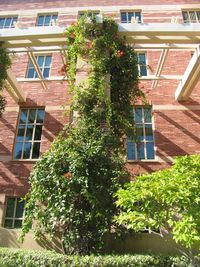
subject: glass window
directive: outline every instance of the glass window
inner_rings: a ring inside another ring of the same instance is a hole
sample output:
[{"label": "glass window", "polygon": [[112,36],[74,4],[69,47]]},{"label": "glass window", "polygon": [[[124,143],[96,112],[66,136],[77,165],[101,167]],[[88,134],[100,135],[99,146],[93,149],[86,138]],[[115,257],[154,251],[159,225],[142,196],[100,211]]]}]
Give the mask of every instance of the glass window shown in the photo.
[{"label": "glass window", "polygon": [[6,214],[5,216],[4,227],[7,228],[21,228],[22,224],[23,216],[24,211],[25,201],[20,199],[20,198],[13,197],[9,197],[7,200]]},{"label": "glass window", "polygon": [[200,23],[200,10],[190,10],[186,11],[182,11],[183,21],[186,23]]},{"label": "glass window", "polygon": [[21,109],[20,114],[15,145],[14,154],[14,159],[38,159],[39,157],[42,129],[44,118],[45,112],[44,114],[44,109],[40,108],[35,108],[37,109]]},{"label": "glass window", "polygon": [[134,108],[134,112],[135,132],[136,134],[134,138],[128,138],[127,143],[127,154],[128,160],[151,160],[155,159],[154,144],[154,140],[152,122],[152,111],[151,107],[136,107]]},{"label": "glass window", "polygon": [[17,17],[15,16],[13,17],[8,17],[0,18],[0,29],[5,28],[12,28],[14,27],[14,23],[17,22]]},{"label": "glass window", "polygon": [[132,16],[133,17],[135,18],[137,22],[141,23],[141,12],[137,11],[138,12],[134,11],[121,11],[120,15],[121,17],[121,23],[131,23]]},{"label": "glass window", "polygon": [[[35,57],[42,74],[44,78],[48,78],[50,76],[50,72],[52,57],[51,55],[40,55],[36,56]],[[26,77],[29,78],[38,78],[37,72],[36,71],[31,61],[31,59],[28,64],[27,74]]]},{"label": "glass window", "polygon": [[142,52],[143,53],[137,53],[138,64],[138,68],[139,76],[147,76],[147,70],[146,57],[146,53]]},{"label": "glass window", "polygon": [[37,19],[36,26],[52,26],[54,23],[55,21],[55,24],[58,18],[58,15],[56,14],[48,14],[46,15],[38,15]]},{"label": "glass window", "polygon": [[85,15],[86,13],[88,16],[88,17],[92,18],[92,19],[96,17],[96,15],[99,15],[100,13],[100,11],[94,11],[91,10],[87,11],[80,11],[78,14],[79,18]]}]

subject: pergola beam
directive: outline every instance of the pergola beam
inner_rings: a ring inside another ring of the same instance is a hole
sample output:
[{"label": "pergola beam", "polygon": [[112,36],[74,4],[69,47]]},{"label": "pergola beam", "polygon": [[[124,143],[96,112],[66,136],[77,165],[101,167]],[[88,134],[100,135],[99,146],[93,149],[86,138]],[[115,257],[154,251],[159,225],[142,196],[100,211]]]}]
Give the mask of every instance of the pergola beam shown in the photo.
[{"label": "pergola beam", "polygon": [[44,80],[43,74],[42,73],[39,67],[36,59],[33,53],[32,52],[28,52],[29,59],[30,59],[38,76],[40,81],[41,81],[42,87],[46,90],[47,90],[47,86]]},{"label": "pergola beam", "polygon": [[[167,57],[169,49],[163,49],[160,56],[157,67],[155,74],[156,77],[160,77],[161,73]],[[157,84],[158,84],[158,80],[154,80],[152,83],[151,89],[152,88],[156,88]]]},{"label": "pergola beam", "polygon": [[8,92],[14,100],[17,103],[21,102],[25,102],[26,101],[26,97],[25,94],[21,88],[21,87],[11,70],[12,69],[8,69],[7,72],[7,81],[5,85],[6,88]]},{"label": "pergola beam", "polygon": [[200,79],[200,44],[194,53],[186,70],[179,84],[175,93],[175,99],[178,101],[186,100],[190,95],[197,83]]}]

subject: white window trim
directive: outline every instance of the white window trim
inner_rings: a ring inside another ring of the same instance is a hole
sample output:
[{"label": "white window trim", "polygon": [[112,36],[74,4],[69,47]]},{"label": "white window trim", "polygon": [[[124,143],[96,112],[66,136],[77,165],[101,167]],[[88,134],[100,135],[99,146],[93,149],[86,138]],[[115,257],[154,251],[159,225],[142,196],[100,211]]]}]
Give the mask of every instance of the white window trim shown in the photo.
[{"label": "white window trim", "polygon": [[[6,207],[4,219],[3,227],[7,229],[9,228],[5,227],[5,221],[8,220],[12,220],[12,228],[10,229],[17,229],[14,227],[15,221],[23,221],[24,215],[24,210],[23,212],[23,216],[19,218],[16,218],[16,213],[17,203],[20,198],[21,198],[23,197],[8,196],[6,199]],[[13,217],[6,217],[6,213],[8,205],[8,199],[10,198],[14,198],[15,200],[14,206]]]},{"label": "white window trim", "polygon": [[[8,15],[4,16],[0,16],[0,19],[5,19],[4,24],[4,25],[1,29],[0,27],[0,30],[5,29],[10,29],[15,27],[13,23],[13,26],[8,27],[4,27],[5,25],[5,22],[7,18],[12,18],[12,19],[11,23],[13,20],[13,18],[17,18],[17,19],[16,23],[18,20],[18,15]],[[12,23],[11,24],[12,26]]]},{"label": "white window trim", "polygon": [[[53,54],[45,53],[45,54],[41,52],[39,52],[35,54],[34,55],[36,59],[37,64],[38,64],[37,59],[38,56],[42,56],[46,57],[47,56],[51,56],[51,62],[49,68],[50,68],[49,72],[49,76],[43,79],[47,79],[51,77],[52,66]],[[37,81],[38,77],[36,77],[28,78],[29,65],[30,61],[32,64],[32,61],[30,59],[30,57],[27,64],[26,75],[24,76],[28,79],[36,79]],[[43,63],[42,69],[41,67],[42,76],[43,76],[44,66],[44,64],[45,60]],[[33,68],[35,72],[36,75],[37,73],[35,69],[33,65]],[[40,69],[39,65],[38,66]]]},{"label": "white window trim", "polygon": [[127,21],[128,22],[122,22],[121,19],[121,13],[126,12],[126,13],[131,12],[135,12],[133,13],[138,12],[140,12],[141,17],[141,21],[137,23],[143,23],[143,17],[142,10],[140,9],[121,9],[119,14],[120,16],[120,23],[124,23],[127,24],[132,23]]},{"label": "white window trim", "polygon": [[52,24],[52,20],[51,18],[50,25],[37,25],[37,23],[39,16],[44,16],[44,17],[49,15],[52,16],[56,15],[57,16],[57,20],[54,22],[57,23],[58,21],[58,14],[59,16],[58,12],[53,13],[55,12],[50,13],[49,12],[45,13],[38,13],[36,19],[35,26],[38,27],[52,27],[53,25]]},{"label": "white window trim", "polygon": [[149,66],[148,62],[147,51],[137,51],[136,53],[137,55],[141,54],[145,54],[146,63],[146,67],[147,75],[145,76],[140,76],[140,66],[138,62],[137,66],[138,64],[138,71],[139,77],[145,77],[149,76],[149,67],[147,66]]},{"label": "white window trim", "polygon": [[[144,109],[144,108],[151,107],[152,113],[152,129],[153,135],[154,151],[153,149],[154,153],[154,159],[136,159],[134,160],[128,159],[128,152],[126,155],[126,161],[129,163],[137,163],[146,162],[151,163],[158,162],[157,151],[157,146],[155,144],[155,125],[154,114],[153,116],[154,112],[153,106],[141,106],[137,105],[132,108],[135,109],[133,108],[138,108],[140,107]],[[145,149],[145,158],[146,156],[146,147]],[[136,154],[137,152],[137,148],[135,148]],[[143,122],[143,129],[145,124]],[[126,142],[126,147],[127,145],[127,140]],[[136,146],[136,142],[134,145]]]},{"label": "white window trim", "polygon": [[[41,135],[41,139],[35,142],[33,138],[35,134],[35,131],[36,125],[41,125],[43,129],[44,124],[44,120],[43,119],[43,123],[37,123],[34,121],[35,122],[30,124],[34,126],[33,130],[32,139],[30,140],[25,141],[24,139],[21,141],[17,141],[17,137],[18,131],[20,124],[20,120],[21,110],[28,110],[28,115],[29,113],[29,111],[32,109],[36,109],[36,110],[40,109],[44,109],[44,112],[45,113],[45,109],[44,107],[29,107],[25,108],[21,108],[19,111],[19,115],[18,117],[17,128],[16,126],[17,130],[16,132],[15,139],[13,149],[12,157],[12,161],[36,161],[40,160],[40,155],[39,158],[33,159],[32,156],[33,148],[33,144],[32,146],[30,152],[31,158],[25,159],[24,157],[23,159],[24,147],[25,143],[30,143],[32,144],[36,143],[40,143],[40,147],[41,149],[42,137],[42,132]],[[21,157],[22,158],[18,159],[14,157],[15,149],[17,143],[23,143],[22,146],[22,152]],[[26,122],[24,123],[25,127],[24,138],[26,135],[27,125],[28,120],[28,116],[27,114]],[[45,118],[45,114],[44,113],[44,119]],[[37,114],[36,117],[34,118],[37,118]],[[40,154],[40,151],[39,152]]]},{"label": "white window trim", "polygon": [[[184,23],[200,23],[200,22],[197,16],[197,12],[200,12],[200,8],[196,8],[198,9],[182,9],[182,18]],[[186,13],[192,12],[196,13],[195,14],[196,19],[195,22],[193,20],[192,22],[188,13],[189,21],[185,21],[183,16],[183,12],[188,12]]]}]

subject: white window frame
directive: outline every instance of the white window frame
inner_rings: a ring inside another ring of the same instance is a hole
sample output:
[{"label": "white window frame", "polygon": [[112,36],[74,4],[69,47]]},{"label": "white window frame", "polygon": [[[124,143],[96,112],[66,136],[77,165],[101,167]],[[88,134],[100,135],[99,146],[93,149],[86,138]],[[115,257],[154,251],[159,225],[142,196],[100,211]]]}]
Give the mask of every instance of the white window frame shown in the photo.
[{"label": "white window frame", "polygon": [[[154,119],[153,112],[153,107],[151,106],[137,106],[133,107],[133,115],[135,120],[135,109],[138,108],[142,108],[142,123],[135,123],[135,125],[140,124],[142,124],[143,131],[144,135],[144,137],[146,136],[145,131],[145,125],[147,124],[151,124],[152,126],[153,140],[151,141],[146,140],[146,138],[145,137],[143,141],[140,142],[144,144],[144,159],[138,159],[138,153],[137,144],[136,140],[134,143],[134,140],[132,141],[135,149],[135,154],[136,158],[134,159],[129,159],[128,156],[128,139],[130,138],[127,138],[127,161],[130,162],[155,162],[157,159],[156,154],[155,137],[155,133],[154,135],[155,129]],[[146,143],[153,143],[153,147],[154,157],[153,159],[147,159],[147,152]],[[151,123],[145,123],[144,120],[144,109],[146,108],[150,108],[151,110]]]},{"label": "white window frame", "polygon": [[[23,221],[24,211],[23,212],[23,216],[18,218],[16,218],[16,212],[18,200],[22,199],[20,198],[22,197],[15,197],[9,196],[8,198],[7,196],[6,203],[5,217],[4,220],[4,227],[7,228],[7,229],[9,228],[5,227],[5,224],[6,220],[12,220],[12,227],[8,229],[15,229],[16,228],[15,225],[15,221],[21,221],[21,222]],[[6,217],[6,214],[8,206],[8,201],[10,198],[14,198],[15,199],[14,206],[13,217]],[[24,203],[25,205],[25,200]]]},{"label": "white window frame", "polygon": [[[10,16],[4,16],[6,17],[0,16],[0,19],[4,19],[4,23],[3,27],[0,27],[0,29],[5,29],[14,28],[15,26],[14,27],[14,22],[17,22],[18,20],[18,16],[17,15],[14,15]],[[5,24],[7,19],[11,19],[11,23],[10,23],[9,27],[5,27]],[[16,19],[13,23],[13,21],[16,17]]]},{"label": "white window frame", "polygon": [[[36,127],[38,125],[43,127],[44,123],[44,119],[43,119],[43,123],[38,123],[36,122],[37,114],[38,110],[40,109],[44,110],[44,117],[45,119],[45,111],[44,107],[38,107],[36,108],[21,108],[20,110],[18,122],[16,134],[14,146],[13,153],[13,160],[18,161],[22,160],[24,161],[28,161],[32,160],[36,161],[39,160],[39,156],[38,158],[32,158],[33,154],[33,148],[35,143],[40,143],[40,147],[41,149],[42,136],[42,132],[40,140],[34,140],[35,133]],[[25,142],[26,143],[31,143],[30,155],[29,158],[25,158],[23,157],[24,153]],[[17,143],[22,143],[22,151],[21,156],[20,158],[16,158],[15,155],[15,151]],[[33,125],[32,139],[30,140],[25,140],[26,135],[27,131],[28,125]],[[19,126],[24,125],[25,127],[23,138],[24,139],[19,141],[17,140],[18,134]],[[35,119],[33,123],[28,123],[28,119],[30,111],[31,110],[35,109],[36,111]],[[20,123],[20,119],[21,113],[22,110],[26,110],[28,111],[27,113],[26,122],[24,123]],[[39,151],[40,153],[40,150]]]},{"label": "white window frame", "polygon": [[100,10],[80,10],[82,11],[78,11],[78,19],[82,17],[80,16],[83,16],[88,13],[89,18],[91,13],[93,19],[94,15],[95,15],[95,16],[100,14]]},{"label": "white window frame", "polygon": [[[57,23],[58,19],[58,13],[40,13],[42,14],[38,14],[36,20],[36,25],[35,23],[36,27],[46,27],[53,26],[55,21],[55,25]],[[38,21],[40,16],[45,16],[43,17],[50,16],[51,16],[50,23],[49,25],[44,25],[44,23],[45,19],[44,18],[43,25],[38,25]],[[57,19],[56,20],[51,18],[54,16],[57,16]]]},{"label": "white window frame", "polygon": [[[139,77],[145,77],[149,75],[148,61],[147,57],[147,53],[143,51],[139,51],[141,52],[136,52],[137,56],[138,64],[137,63],[138,67],[138,71]],[[146,64],[145,64],[147,75],[143,76],[141,74],[140,67],[141,69],[141,64],[139,64],[139,56],[140,54],[144,54],[145,56],[145,58]]]},{"label": "white window frame", "polygon": [[[37,73],[31,60],[29,59],[26,72],[26,78],[31,79],[37,79],[40,77],[37,77]],[[36,59],[37,63],[38,65],[38,61],[37,61],[38,57],[43,56],[44,56],[44,60],[41,68],[39,65],[37,66],[40,68],[42,75],[43,76],[45,65],[45,60],[47,56],[51,56],[51,62],[49,68],[49,75],[50,76],[46,77],[43,78],[47,79],[51,76],[52,62],[52,54],[38,54],[34,55]],[[34,74],[33,77],[28,77],[28,73],[30,69],[33,69],[34,70]],[[32,63],[33,66],[30,67],[30,63]]]},{"label": "white window frame", "polygon": [[[182,10],[182,15],[184,23],[200,23],[200,9],[191,10],[193,9],[189,10]],[[195,17],[195,20],[192,20],[190,16],[190,12],[194,13]],[[187,13],[188,20],[185,20],[184,17],[183,13]],[[197,13],[197,11],[199,14],[199,19]]]},{"label": "white window frame", "polygon": [[[120,10],[120,23],[130,23],[132,22],[128,20],[128,13],[134,13],[133,17],[137,19],[135,15],[135,13],[140,13],[141,20],[139,22],[139,20],[136,22],[140,23],[144,22],[143,21],[142,11],[140,10]],[[126,13],[126,21],[122,21],[121,18],[121,13]]]}]

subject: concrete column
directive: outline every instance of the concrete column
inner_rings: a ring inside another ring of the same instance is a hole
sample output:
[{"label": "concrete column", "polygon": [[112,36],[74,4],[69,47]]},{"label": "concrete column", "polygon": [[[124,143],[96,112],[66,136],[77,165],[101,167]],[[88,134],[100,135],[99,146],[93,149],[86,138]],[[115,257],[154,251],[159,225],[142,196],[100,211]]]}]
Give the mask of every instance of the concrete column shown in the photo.
[{"label": "concrete column", "polygon": [[4,218],[5,211],[6,207],[6,195],[4,194],[0,194],[0,226],[3,226]]}]

